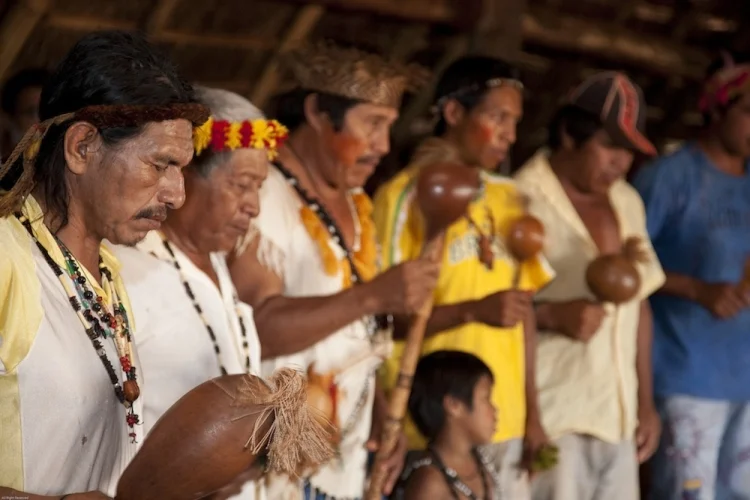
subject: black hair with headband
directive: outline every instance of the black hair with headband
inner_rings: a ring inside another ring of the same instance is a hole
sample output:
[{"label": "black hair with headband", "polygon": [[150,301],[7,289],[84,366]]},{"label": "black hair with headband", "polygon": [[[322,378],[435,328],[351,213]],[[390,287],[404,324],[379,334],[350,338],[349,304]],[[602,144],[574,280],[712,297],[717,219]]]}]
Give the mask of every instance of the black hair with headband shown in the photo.
[{"label": "black hair with headband", "polygon": [[466,56],[455,61],[443,72],[436,86],[435,95],[435,111],[440,117],[433,134],[439,136],[443,135],[447,129],[447,125],[442,114],[444,104],[449,100],[455,100],[469,112],[479,104],[490,89],[504,85],[512,85],[519,89],[523,88],[520,78],[520,70],[501,60],[485,56]]},{"label": "black hair with headband", "polygon": [[140,35],[118,31],[88,33],[73,47],[43,88],[40,105],[40,123],[27,132],[10,157],[0,169],[0,218],[16,211],[35,185],[41,187],[46,208],[59,217],[59,227],[66,226],[69,201],[69,194],[65,178],[66,166],[64,151],[65,132],[75,120],[88,121],[97,127],[104,144],[111,147],[138,135],[147,123],[181,118],[189,120],[195,125],[202,124],[209,116],[208,110],[197,102],[191,85],[180,76],[170,59],[151,45]]}]

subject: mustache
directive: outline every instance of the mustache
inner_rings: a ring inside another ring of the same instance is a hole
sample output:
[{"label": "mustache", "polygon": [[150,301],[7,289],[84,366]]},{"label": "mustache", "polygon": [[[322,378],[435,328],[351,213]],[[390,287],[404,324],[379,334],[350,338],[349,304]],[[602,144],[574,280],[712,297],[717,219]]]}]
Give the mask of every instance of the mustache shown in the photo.
[{"label": "mustache", "polygon": [[376,155],[372,155],[370,156],[364,156],[357,159],[356,163],[361,164],[377,164],[382,160],[382,156]]},{"label": "mustache", "polygon": [[135,219],[150,219],[165,220],[167,216],[167,206],[160,206],[158,207],[148,207],[140,211],[136,214]]}]

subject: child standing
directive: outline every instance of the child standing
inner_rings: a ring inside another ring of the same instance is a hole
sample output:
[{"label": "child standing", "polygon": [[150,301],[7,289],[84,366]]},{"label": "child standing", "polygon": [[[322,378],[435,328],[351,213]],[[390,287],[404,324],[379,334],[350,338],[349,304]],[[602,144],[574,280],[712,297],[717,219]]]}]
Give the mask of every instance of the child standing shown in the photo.
[{"label": "child standing", "polygon": [[496,410],[490,399],[494,382],[491,369],[475,355],[457,351],[436,351],[424,357],[419,361],[414,377],[412,391],[409,402],[409,411],[417,429],[429,440],[427,450],[407,466],[402,476],[397,498],[405,500],[489,500],[499,498],[498,480],[494,468],[479,450],[480,446],[491,443],[497,422]]}]

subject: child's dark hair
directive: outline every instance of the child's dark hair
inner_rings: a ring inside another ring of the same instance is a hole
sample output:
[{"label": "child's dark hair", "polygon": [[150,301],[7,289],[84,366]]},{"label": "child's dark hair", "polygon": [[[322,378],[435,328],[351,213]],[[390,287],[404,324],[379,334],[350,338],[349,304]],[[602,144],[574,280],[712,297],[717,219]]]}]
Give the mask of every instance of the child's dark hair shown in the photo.
[{"label": "child's dark hair", "polygon": [[548,146],[553,151],[557,150],[562,146],[563,134],[568,135],[573,141],[576,148],[584,144],[598,131],[603,128],[602,122],[597,115],[584,110],[572,105],[565,105],[556,112],[552,119],[548,128]]},{"label": "child's dark hair", "polygon": [[[484,56],[466,56],[455,61],[443,72],[436,86],[435,95],[436,103],[445,98],[455,99],[469,112],[480,103],[488,90],[486,83],[493,79],[505,79],[520,80],[520,73],[516,68],[501,60]],[[441,115],[433,134],[439,136],[443,135],[447,128],[447,124]]]},{"label": "child's dark hair", "polygon": [[413,381],[413,386],[408,404],[408,408],[412,419],[420,432],[430,441],[436,437],[445,423],[444,397],[450,396],[466,404],[470,410],[473,406],[473,393],[476,385],[483,375],[495,380],[489,367],[477,357],[465,352],[444,350],[432,353],[422,358],[417,365]]}]

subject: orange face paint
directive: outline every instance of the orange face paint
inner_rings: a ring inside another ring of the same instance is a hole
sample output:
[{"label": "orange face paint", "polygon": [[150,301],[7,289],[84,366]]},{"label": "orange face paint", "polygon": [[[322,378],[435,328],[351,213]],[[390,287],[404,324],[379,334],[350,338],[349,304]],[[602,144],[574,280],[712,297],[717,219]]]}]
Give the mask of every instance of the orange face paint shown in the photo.
[{"label": "orange face paint", "polygon": [[347,169],[356,165],[358,159],[366,154],[368,146],[366,142],[345,132],[335,132],[330,128],[326,128],[325,133],[325,139],[329,146],[337,163]]}]

